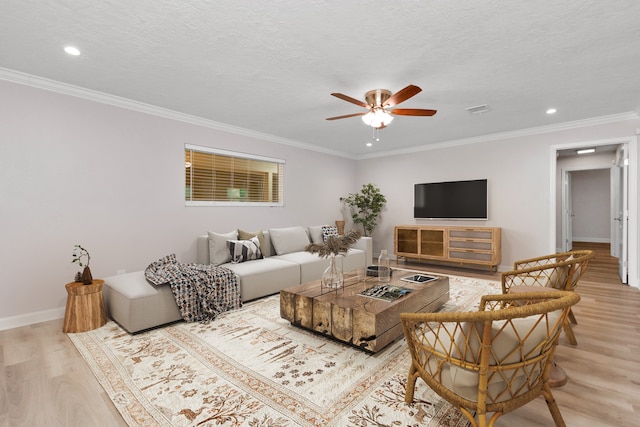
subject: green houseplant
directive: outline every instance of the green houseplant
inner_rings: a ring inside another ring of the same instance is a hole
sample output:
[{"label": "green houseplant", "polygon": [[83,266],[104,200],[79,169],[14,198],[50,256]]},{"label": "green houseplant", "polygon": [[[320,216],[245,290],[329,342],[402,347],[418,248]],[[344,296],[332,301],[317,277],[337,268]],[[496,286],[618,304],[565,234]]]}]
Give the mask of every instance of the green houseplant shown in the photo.
[{"label": "green houseplant", "polygon": [[377,220],[386,202],[385,196],[381,193],[379,188],[373,184],[369,183],[363,185],[360,193],[351,193],[346,197],[342,197],[339,199],[351,208],[351,214],[354,224],[361,224],[364,230],[364,236],[371,236],[377,224]]}]

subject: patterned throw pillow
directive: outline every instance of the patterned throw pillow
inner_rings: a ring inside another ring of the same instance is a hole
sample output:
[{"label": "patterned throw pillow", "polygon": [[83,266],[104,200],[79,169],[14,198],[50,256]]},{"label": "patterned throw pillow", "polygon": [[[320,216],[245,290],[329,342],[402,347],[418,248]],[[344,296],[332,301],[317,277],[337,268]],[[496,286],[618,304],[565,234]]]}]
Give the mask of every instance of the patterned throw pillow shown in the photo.
[{"label": "patterned throw pillow", "polygon": [[237,229],[238,233],[237,240],[249,240],[254,237],[257,237],[260,243],[260,249],[264,258],[266,252],[267,253],[266,249],[264,238],[264,234],[262,230],[259,230],[255,232],[249,232],[241,229]]},{"label": "patterned throw pillow", "polygon": [[258,237],[253,237],[248,240],[230,240],[226,243],[228,244],[232,262],[237,263],[264,258],[263,257],[260,248],[260,242]]},{"label": "patterned throw pillow", "polygon": [[331,236],[339,236],[338,231],[336,226],[322,226],[322,230],[323,240],[326,243],[328,237]]}]

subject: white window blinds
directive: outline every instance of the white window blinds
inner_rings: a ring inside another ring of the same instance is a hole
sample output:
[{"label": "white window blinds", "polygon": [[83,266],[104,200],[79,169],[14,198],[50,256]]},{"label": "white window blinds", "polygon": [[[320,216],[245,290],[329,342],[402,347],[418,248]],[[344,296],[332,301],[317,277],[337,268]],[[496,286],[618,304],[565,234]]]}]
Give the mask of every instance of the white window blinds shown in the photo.
[{"label": "white window blinds", "polygon": [[187,206],[242,205],[283,206],[284,160],[185,144],[185,200]]}]

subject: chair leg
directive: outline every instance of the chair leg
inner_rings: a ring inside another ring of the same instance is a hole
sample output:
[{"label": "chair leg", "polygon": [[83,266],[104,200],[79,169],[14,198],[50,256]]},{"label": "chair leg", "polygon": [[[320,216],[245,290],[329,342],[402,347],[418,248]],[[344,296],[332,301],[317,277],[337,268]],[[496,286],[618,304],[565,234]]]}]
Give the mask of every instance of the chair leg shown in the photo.
[{"label": "chair leg", "polygon": [[[458,408],[469,421],[471,425],[471,427],[476,427],[483,426],[482,421],[482,419],[478,418],[478,421],[476,421],[474,414],[470,412],[470,411],[463,407]],[[484,420],[485,424],[484,424],[486,427],[486,417]]]},{"label": "chair leg", "polygon": [[571,308],[570,307],[568,314],[569,319],[572,324],[576,324],[577,326],[577,321],[573,312]]},{"label": "chair leg", "polygon": [[566,319],[564,324],[563,327],[566,335],[571,345],[577,345],[577,341],[570,323],[568,319]]},{"label": "chair leg", "polygon": [[566,427],[566,425],[561,414],[558,406],[553,395],[552,394],[548,384],[545,383],[543,387],[542,393],[544,397],[553,419],[556,427]]},{"label": "chair leg", "polygon": [[405,397],[405,402],[410,405],[413,401],[415,385],[418,375],[417,371],[414,367],[413,363],[411,363],[408,375]]}]

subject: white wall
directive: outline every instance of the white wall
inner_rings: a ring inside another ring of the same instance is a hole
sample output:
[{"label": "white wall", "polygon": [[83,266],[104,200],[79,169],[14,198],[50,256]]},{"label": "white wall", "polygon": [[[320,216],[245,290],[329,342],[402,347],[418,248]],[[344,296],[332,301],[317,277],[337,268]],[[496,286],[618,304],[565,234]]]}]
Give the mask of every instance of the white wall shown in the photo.
[{"label": "white wall", "polygon": [[[385,248],[393,252],[393,226],[403,224],[434,224],[490,226],[502,228],[502,258],[501,269],[508,269],[515,260],[546,254],[555,250],[555,242],[550,241],[551,182],[550,156],[556,145],[634,135],[640,120],[634,119],[620,122],[578,128],[457,146],[420,151],[363,160],[359,162],[357,179],[360,184],[370,182],[379,186],[388,199],[388,204],[379,226],[373,235],[374,254]],[[417,220],[413,218],[413,184],[420,182],[487,178],[489,183],[489,221],[439,221]],[[386,144],[392,145],[393,141],[384,140]]]},{"label": "white wall", "polygon": [[[159,257],[173,253],[183,262],[195,261],[197,236],[209,230],[226,232],[239,227],[251,230],[280,226],[326,224],[342,218],[340,197],[355,190],[355,161],[351,160],[163,118],[12,83],[0,81],[0,230],[0,328],[61,316],[66,300],[65,284],[72,281],[78,266],[71,263],[74,244],[81,244],[91,252],[91,267],[94,278],[114,275],[118,270],[139,271]],[[195,144],[285,159],[285,207],[184,207],[184,143]]]},{"label": "white wall", "polygon": [[[228,231],[237,228],[255,229],[302,224],[325,224],[343,217],[339,197],[356,190],[369,181],[379,186],[389,201],[374,235],[374,251],[393,248],[393,226],[413,223],[413,185],[418,182],[489,178],[490,220],[452,223],[502,227],[503,268],[518,259],[551,252],[550,195],[551,168],[549,160],[552,146],[633,135],[640,119],[477,143],[440,148],[357,161],[159,117],[0,80],[0,329],[62,316],[66,296],[64,284],[71,281],[78,267],[70,262],[74,244],[83,244],[92,254],[91,268],[95,278],[116,274],[118,270],[134,271],[144,269],[152,260],[173,252],[181,262],[195,261],[195,237],[209,230]],[[183,199],[184,143],[196,144],[286,159],[285,208],[217,207],[185,207]],[[634,164],[638,164],[638,150],[634,148]],[[637,266],[637,247],[632,253]],[[637,235],[637,226],[629,228]]]},{"label": "white wall", "polygon": [[611,198],[610,169],[596,169],[592,170],[576,171],[571,172],[573,224],[573,241],[611,243]]}]

